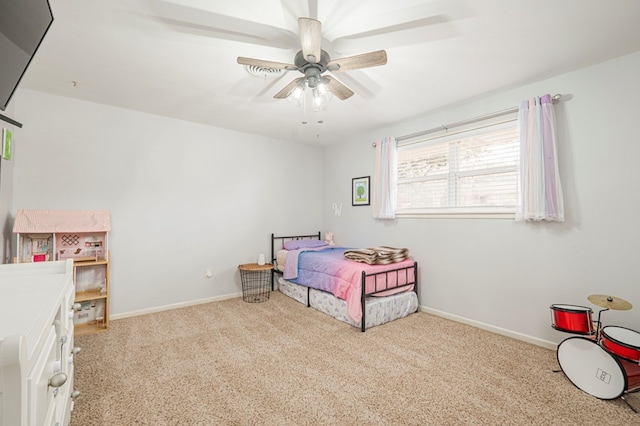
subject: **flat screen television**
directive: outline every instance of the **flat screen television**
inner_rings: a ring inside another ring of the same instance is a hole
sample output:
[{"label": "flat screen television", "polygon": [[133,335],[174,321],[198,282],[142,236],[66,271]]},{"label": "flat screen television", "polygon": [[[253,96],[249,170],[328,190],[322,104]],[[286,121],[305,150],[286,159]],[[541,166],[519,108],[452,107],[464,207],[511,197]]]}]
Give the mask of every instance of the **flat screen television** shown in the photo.
[{"label": "flat screen television", "polygon": [[5,111],[9,103],[37,50],[54,20],[49,0],[0,0],[0,110]]}]

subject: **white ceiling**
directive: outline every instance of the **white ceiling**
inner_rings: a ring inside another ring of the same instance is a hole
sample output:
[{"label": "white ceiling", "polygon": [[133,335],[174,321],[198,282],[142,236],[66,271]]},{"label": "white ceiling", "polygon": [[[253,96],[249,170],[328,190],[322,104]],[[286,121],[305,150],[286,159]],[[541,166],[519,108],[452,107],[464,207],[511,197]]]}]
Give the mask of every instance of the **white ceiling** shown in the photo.
[{"label": "white ceiling", "polygon": [[[542,79],[640,50],[640,0],[237,0],[50,0],[55,20],[20,86],[38,91],[283,139],[321,145],[337,143],[376,128],[487,93]],[[241,56],[291,63],[300,46],[297,27],[298,16],[314,17],[322,21],[323,47],[334,59],[385,48],[388,56],[388,65],[332,75],[356,93],[346,100],[332,99],[324,112],[309,112],[272,96],[301,73],[293,70],[268,79],[251,76],[235,59]]]}]

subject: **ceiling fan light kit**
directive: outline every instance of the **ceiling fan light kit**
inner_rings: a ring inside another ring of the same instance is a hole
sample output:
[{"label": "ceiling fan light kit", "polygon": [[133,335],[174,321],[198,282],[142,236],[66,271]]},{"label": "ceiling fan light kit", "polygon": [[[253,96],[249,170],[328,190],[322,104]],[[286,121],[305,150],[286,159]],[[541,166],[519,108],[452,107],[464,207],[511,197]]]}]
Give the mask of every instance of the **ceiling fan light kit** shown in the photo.
[{"label": "ceiling fan light kit", "polygon": [[287,96],[287,100],[293,105],[297,106],[301,106],[304,100],[305,85],[307,85],[303,79],[300,79],[299,83],[294,86],[290,91]]},{"label": "ceiling fan light kit", "polygon": [[[321,111],[326,109],[326,103],[328,100],[323,96],[318,87],[312,89],[312,111]],[[326,89],[322,92],[326,93],[327,91]],[[325,87],[323,84],[319,86]]]},{"label": "ceiling fan light kit", "polygon": [[313,85],[306,78],[301,78],[296,80],[296,84],[287,93],[286,98],[292,105],[301,106],[305,103],[306,96],[308,93],[307,88],[311,93],[311,101],[312,111],[320,111],[326,109],[326,103],[332,99],[333,95],[327,87],[328,80],[324,81],[324,78],[314,81]]},{"label": "ceiling fan light kit", "polygon": [[324,71],[341,72],[383,65],[387,62],[386,52],[383,50],[332,60],[327,52],[321,49],[321,22],[311,18],[300,17],[298,23],[300,41],[302,49],[294,56],[294,64],[290,64],[252,58],[238,57],[237,62],[248,67],[287,71],[297,70],[305,76],[295,79],[273,96],[277,99],[286,99],[294,105],[299,106],[304,105],[305,93],[308,87],[311,93],[311,103],[313,111],[320,111],[326,109],[326,104],[334,95],[343,101],[355,93],[342,83],[331,76],[323,76]]}]

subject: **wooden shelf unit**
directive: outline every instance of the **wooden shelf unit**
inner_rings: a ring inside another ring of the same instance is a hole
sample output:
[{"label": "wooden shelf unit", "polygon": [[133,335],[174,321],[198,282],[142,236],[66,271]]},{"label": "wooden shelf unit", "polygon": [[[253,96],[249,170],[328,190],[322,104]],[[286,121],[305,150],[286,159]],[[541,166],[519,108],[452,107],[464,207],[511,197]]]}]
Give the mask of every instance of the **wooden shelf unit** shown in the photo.
[{"label": "wooden shelf unit", "polygon": [[[75,336],[81,336],[106,331],[109,326],[109,312],[110,310],[109,303],[110,270],[109,265],[110,253],[107,253],[107,258],[100,258],[94,261],[90,261],[84,260],[74,261],[73,272],[74,282],[76,285],[75,302],[83,306],[89,305],[89,310],[94,310],[90,320],[82,323],[75,322]],[[82,291],[78,291],[78,284],[77,271],[83,268],[99,268],[103,270],[102,276],[104,276],[104,286],[102,290],[101,288]],[[101,304],[101,314],[98,318],[98,304]],[[93,302],[97,306],[91,307]],[[82,309],[79,314],[82,315]]]},{"label": "wooden shelf unit", "polygon": [[26,263],[45,262],[58,260],[73,259],[73,281],[75,288],[74,303],[81,306],[74,314],[73,322],[76,336],[106,331],[109,327],[110,271],[110,252],[108,246],[108,237],[111,225],[109,211],[54,210],[17,210],[13,232],[17,234],[17,263]]}]

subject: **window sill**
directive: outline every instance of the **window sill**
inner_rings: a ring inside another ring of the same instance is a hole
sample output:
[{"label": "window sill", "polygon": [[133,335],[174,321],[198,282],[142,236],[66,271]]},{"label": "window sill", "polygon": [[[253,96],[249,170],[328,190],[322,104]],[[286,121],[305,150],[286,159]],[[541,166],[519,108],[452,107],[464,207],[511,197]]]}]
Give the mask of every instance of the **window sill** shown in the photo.
[{"label": "window sill", "polygon": [[401,213],[396,213],[396,218],[399,219],[475,219],[502,219],[515,220],[515,213],[511,212],[410,212],[405,212]]}]

